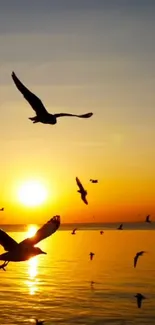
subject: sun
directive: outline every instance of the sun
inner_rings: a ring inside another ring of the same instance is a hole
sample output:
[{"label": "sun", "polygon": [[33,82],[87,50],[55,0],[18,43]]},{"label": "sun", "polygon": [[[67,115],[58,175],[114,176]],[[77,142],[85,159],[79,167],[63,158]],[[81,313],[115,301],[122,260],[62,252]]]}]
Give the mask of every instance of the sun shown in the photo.
[{"label": "sun", "polygon": [[38,227],[35,225],[29,225],[27,233],[27,235],[29,238],[34,236],[36,234]]},{"label": "sun", "polygon": [[18,193],[18,197],[21,203],[27,206],[33,207],[34,206],[40,205],[46,200],[47,196],[47,191],[43,184],[40,182],[35,180],[31,180],[26,182],[20,186]]}]

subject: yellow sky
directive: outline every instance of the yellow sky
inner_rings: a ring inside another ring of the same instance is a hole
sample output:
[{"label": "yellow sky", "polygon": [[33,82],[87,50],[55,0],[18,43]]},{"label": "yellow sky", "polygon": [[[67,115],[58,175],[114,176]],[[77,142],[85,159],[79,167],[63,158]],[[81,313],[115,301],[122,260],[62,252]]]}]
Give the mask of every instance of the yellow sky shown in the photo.
[{"label": "yellow sky", "polygon": [[[78,9],[73,7],[71,11],[52,4],[47,8],[42,8],[43,4],[40,0],[37,13],[33,7],[23,8],[18,6],[17,10],[3,5],[0,14],[0,42],[2,51],[0,59],[1,70],[0,87],[0,146],[1,150],[0,181],[0,205],[5,206],[5,210],[1,217],[1,223],[41,223],[55,214],[60,214],[63,222],[90,222],[95,215],[95,221],[107,222],[124,220],[128,221],[140,220],[142,215],[155,213],[154,199],[155,195],[155,153],[154,148],[155,130],[154,126],[155,118],[155,99],[154,95],[155,81],[154,61],[155,47],[152,43],[154,26],[154,17],[151,8],[136,8],[137,12],[135,17],[134,4],[123,8],[122,5],[106,7],[101,3],[94,7],[84,6],[80,0]],[[71,118],[61,118],[55,126],[39,124],[34,124],[27,118],[34,116],[34,112],[18,91],[12,81],[11,75],[13,69],[22,82],[42,99],[49,112],[53,113],[58,112],[83,113],[93,111],[95,116],[87,120],[83,120]],[[19,185],[32,178],[44,183],[48,191],[47,201],[41,206],[34,208],[27,208],[21,204],[16,193]],[[84,205],[79,196],[75,180],[76,175],[80,178],[88,193],[88,206]],[[93,184],[89,182],[90,177],[99,179],[99,184]]]}]

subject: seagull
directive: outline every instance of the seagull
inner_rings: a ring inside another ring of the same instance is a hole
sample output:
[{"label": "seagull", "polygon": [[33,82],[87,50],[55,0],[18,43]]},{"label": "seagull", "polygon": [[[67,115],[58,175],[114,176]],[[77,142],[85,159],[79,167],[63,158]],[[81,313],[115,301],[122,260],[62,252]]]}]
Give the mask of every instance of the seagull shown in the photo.
[{"label": "seagull", "polygon": [[120,230],[123,230],[123,224],[119,224],[121,225],[116,229]]},{"label": "seagull", "polygon": [[101,230],[100,233],[101,235],[105,232]]},{"label": "seagull", "polygon": [[22,93],[24,97],[29,103],[33,109],[36,113],[36,116],[28,118],[34,123],[36,123],[40,122],[46,124],[51,124],[53,125],[57,123],[57,118],[65,116],[69,116],[81,118],[89,118],[93,115],[92,111],[90,114],[90,112],[82,115],[80,115],[65,113],[52,114],[48,113],[48,112],[40,99],[27,88],[22,83],[17,77],[15,73],[13,71],[12,74],[12,78],[18,90]]},{"label": "seagull", "polygon": [[135,268],[137,264],[138,258],[144,254],[145,253],[147,252],[144,251],[140,251],[139,253],[138,251],[134,258],[134,268]]},{"label": "seagull", "polygon": [[36,325],[43,325],[45,321],[39,321],[38,319],[34,319],[34,320],[36,323]]},{"label": "seagull", "polygon": [[0,211],[4,211],[4,207],[3,206],[0,210]]},{"label": "seagull", "polygon": [[91,281],[91,286],[96,282],[92,281]]},{"label": "seagull", "polygon": [[97,179],[93,180],[95,179],[90,179],[90,182],[93,183],[98,183],[98,180]]},{"label": "seagull", "polygon": [[90,252],[89,256],[90,254],[90,260],[92,260],[95,254],[92,252]]},{"label": "seagull", "polygon": [[4,231],[0,229],[0,244],[5,248],[3,249],[7,252],[0,255],[0,260],[2,260],[9,263],[10,262],[17,262],[29,260],[31,258],[40,254],[48,254],[44,252],[38,247],[34,247],[37,243],[53,234],[59,228],[60,224],[60,216],[55,216],[52,218],[38,230],[34,236],[30,238],[28,238],[19,243],[18,243],[6,233]]},{"label": "seagull", "polygon": [[78,177],[76,177],[76,181],[79,188],[80,189],[76,192],[79,192],[81,194],[81,198],[84,202],[84,203],[88,205],[88,203],[86,199],[87,193],[87,192],[82,185]]},{"label": "seagull", "polygon": [[77,234],[76,233],[77,228],[73,229],[73,230],[71,234],[73,235]]},{"label": "seagull", "polygon": [[94,290],[94,286],[95,282],[93,281],[90,282],[91,288],[91,290]]},{"label": "seagull", "polygon": [[150,223],[151,223],[150,216],[151,215],[147,215],[146,218],[145,222]]},{"label": "seagull", "polygon": [[133,296],[137,298],[137,304],[138,308],[141,308],[142,300],[147,298],[140,293],[137,293],[137,295]]}]

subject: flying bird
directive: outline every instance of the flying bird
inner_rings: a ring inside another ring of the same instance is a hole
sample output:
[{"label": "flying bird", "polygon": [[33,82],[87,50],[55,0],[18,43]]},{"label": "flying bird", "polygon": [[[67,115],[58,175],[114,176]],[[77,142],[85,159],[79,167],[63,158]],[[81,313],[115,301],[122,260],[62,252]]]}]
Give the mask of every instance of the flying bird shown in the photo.
[{"label": "flying bird", "polygon": [[0,211],[4,211],[4,207],[3,206],[0,210]]},{"label": "flying bird", "polygon": [[73,230],[71,234],[73,235],[77,234],[76,233],[77,228],[73,229]]},{"label": "flying bird", "polygon": [[39,321],[38,319],[34,319],[34,320],[36,324],[37,325],[43,325],[44,323],[44,321]]},{"label": "flying bird", "polygon": [[90,252],[89,256],[90,254],[90,260],[92,260],[95,254],[92,252]]},{"label": "flying bird", "polygon": [[150,223],[151,223],[150,216],[151,215],[147,215],[145,221],[145,222]]},{"label": "flying bird", "polygon": [[116,229],[120,230],[123,230],[123,224],[119,224],[121,225]]},{"label": "flying bird", "polygon": [[90,182],[93,183],[98,183],[98,180],[96,179],[90,179]]},{"label": "flying bird", "polygon": [[34,111],[36,112],[36,116],[28,118],[34,123],[36,123],[40,122],[46,124],[51,124],[53,125],[57,123],[57,118],[65,116],[75,117],[82,118],[89,118],[94,114],[92,113],[88,113],[81,115],[72,114],[68,113],[64,113],[52,114],[48,113],[48,112],[40,99],[27,88],[22,83],[17,77],[15,73],[13,71],[12,74],[12,78],[17,88],[28,102],[31,106]]},{"label": "flying bird", "polygon": [[81,195],[81,199],[82,199],[84,203],[88,205],[88,203],[86,199],[87,193],[87,192],[82,185],[78,177],[76,177],[76,182],[79,188],[80,189],[76,192],[79,192]]},{"label": "flying bird", "polygon": [[137,298],[137,304],[138,308],[141,308],[142,303],[142,299],[143,300],[147,298],[140,293],[137,293],[137,295],[133,296]]},{"label": "flying bird", "polygon": [[40,254],[48,254],[44,252],[38,247],[34,247],[37,243],[53,234],[59,228],[60,224],[60,216],[55,216],[52,218],[38,230],[34,236],[30,238],[28,238],[19,243],[18,243],[6,233],[2,230],[0,228],[0,244],[5,248],[3,249],[7,252],[0,255],[0,260],[2,260],[9,263],[10,262],[17,262],[29,260],[31,258]]},{"label": "flying bird", "polygon": [[101,230],[100,233],[101,235],[105,232]]},{"label": "flying bird", "polygon": [[139,253],[138,251],[134,258],[134,268],[135,268],[137,264],[138,258],[144,254],[145,253],[147,252],[144,251],[140,251]]}]

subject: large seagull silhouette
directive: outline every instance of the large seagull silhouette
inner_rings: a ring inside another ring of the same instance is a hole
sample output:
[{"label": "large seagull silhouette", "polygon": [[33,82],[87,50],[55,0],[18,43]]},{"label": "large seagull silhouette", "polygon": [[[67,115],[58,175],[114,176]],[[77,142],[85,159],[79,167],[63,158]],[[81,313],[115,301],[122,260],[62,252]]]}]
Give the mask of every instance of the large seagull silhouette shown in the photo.
[{"label": "large seagull silhouette", "polygon": [[29,260],[31,258],[40,254],[47,254],[38,247],[34,247],[37,243],[53,234],[59,228],[60,224],[60,216],[55,216],[52,218],[38,230],[34,236],[30,238],[28,238],[19,243],[18,243],[6,233],[2,230],[0,228],[0,243],[4,248],[7,252],[0,255],[0,260],[2,260],[6,262],[17,262]]},{"label": "large seagull silhouette", "polygon": [[29,103],[33,109],[36,113],[36,116],[28,118],[34,123],[36,123],[40,122],[46,124],[51,124],[53,125],[57,123],[57,118],[65,116],[75,117],[82,118],[90,118],[93,114],[92,112],[81,115],[72,114],[68,113],[64,113],[52,114],[48,113],[45,107],[40,99],[27,88],[22,83],[18,78],[14,72],[12,72],[12,78],[18,90],[22,93],[24,97]]}]

